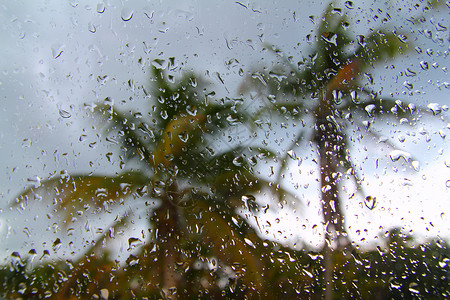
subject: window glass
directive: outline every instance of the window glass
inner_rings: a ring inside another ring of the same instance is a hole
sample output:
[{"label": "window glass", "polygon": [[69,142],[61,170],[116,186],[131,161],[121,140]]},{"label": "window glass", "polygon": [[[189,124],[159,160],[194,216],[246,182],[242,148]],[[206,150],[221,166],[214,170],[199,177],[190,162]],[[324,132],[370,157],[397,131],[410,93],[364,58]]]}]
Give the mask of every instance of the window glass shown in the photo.
[{"label": "window glass", "polygon": [[263,1],[70,1],[35,2],[11,1],[0,5],[1,42],[0,87],[2,105],[0,111],[0,200],[0,298],[193,299],[303,298],[324,299],[445,298],[449,296],[449,217],[450,161],[448,136],[450,128],[448,105],[449,4],[442,1],[333,2]]}]

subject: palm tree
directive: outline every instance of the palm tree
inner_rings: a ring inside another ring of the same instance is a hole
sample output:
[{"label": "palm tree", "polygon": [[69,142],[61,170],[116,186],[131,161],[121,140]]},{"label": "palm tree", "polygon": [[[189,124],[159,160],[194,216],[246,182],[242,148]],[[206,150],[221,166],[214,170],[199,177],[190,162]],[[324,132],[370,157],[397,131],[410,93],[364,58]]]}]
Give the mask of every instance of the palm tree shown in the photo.
[{"label": "palm tree", "polygon": [[[374,79],[367,71],[377,63],[385,61],[408,50],[407,38],[402,33],[384,28],[374,29],[365,36],[351,37],[348,29],[350,25],[345,13],[336,11],[331,3],[323,14],[315,37],[308,36],[308,40],[315,42],[309,55],[295,64],[292,57],[286,57],[281,50],[274,46],[266,45],[268,49],[276,54],[281,60],[275,67],[253,72],[242,85],[241,90],[244,94],[250,90],[256,91],[261,99],[269,99],[256,116],[258,118],[265,113],[277,112],[282,115],[287,115],[303,125],[284,155],[279,161],[278,181],[281,185],[282,172],[286,169],[288,155],[292,156],[293,150],[302,146],[301,142],[307,134],[316,147],[320,173],[321,203],[325,228],[324,261],[325,267],[326,299],[332,299],[332,276],[333,272],[332,249],[342,250],[351,246],[346,232],[339,185],[347,178],[352,178],[361,192],[360,179],[350,155],[350,137],[353,130],[361,130],[370,135],[377,135],[369,129],[370,121],[359,121],[366,117],[373,118],[378,115],[386,117],[400,118],[421,110],[413,104],[400,101],[390,97],[381,96],[369,88]],[[372,210],[375,200],[368,195],[366,205]],[[361,77],[366,77],[370,85],[361,83]],[[314,124],[309,129],[305,124]],[[387,145],[394,146],[387,141]]]},{"label": "palm tree", "polygon": [[[114,233],[132,221],[133,210],[118,215],[112,224],[72,266],[69,278],[60,283],[55,283],[58,287],[55,297],[62,298],[84,294],[92,295],[103,286],[114,292],[114,297],[124,298],[154,294],[170,298],[206,290],[210,292],[228,290],[236,294],[249,295],[264,290],[263,273],[274,274],[268,265],[277,266],[276,262],[271,261],[266,249],[267,244],[250,224],[257,218],[249,220],[238,211],[246,211],[250,214],[259,208],[253,194],[264,189],[276,189],[269,182],[256,176],[251,166],[263,152],[263,148],[253,149],[245,145],[231,145],[222,141],[221,136],[226,128],[235,125],[244,120],[245,116],[233,102],[225,99],[217,101],[208,96],[202,82],[192,74],[185,74],[177,82],[160,67],[152,67],[152,91],[142,90],[148,102],[148,107],[138,112],[120,112],[112,103],[110,98],[89,108],[108,124],[106,131],[107,139],[117,142],[121,147],[123,161],[133,161],[138,167],[109,176],[92,174],[70,175],[65,172],[58,176],[42,181],[39,188],[30,187],[17,198],[15,205],[24,204],[33,197],[52,201],[58,216],[66,228],[72,227],[79,217],[80,212],[92,209],[111,212],[125,204],[138,209],[144,206],[147,211],[149,231],[140,237],[130,237],[128,241],[130,249],[138,245],[136,252],[129,256],[126,267],[122,271],[111,259],[105,249],[108,241],[114,239]],[[174,65],[172,60],[167,64],[160,60],[155,60],[154,65]],[[111,278],[99,275],[112,273]],[[90,279],[82,281],[83,275]],[[218,140],[223,146],[215,145]]]}]

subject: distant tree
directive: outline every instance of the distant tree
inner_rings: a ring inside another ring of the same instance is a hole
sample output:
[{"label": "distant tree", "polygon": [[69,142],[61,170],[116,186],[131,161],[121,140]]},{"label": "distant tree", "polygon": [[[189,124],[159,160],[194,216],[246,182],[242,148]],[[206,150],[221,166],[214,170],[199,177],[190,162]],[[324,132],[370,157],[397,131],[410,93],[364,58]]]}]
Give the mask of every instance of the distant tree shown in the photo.
[{"label": "distant tree", "polygon": [[[115,208],[125,204],[132,209],[124,214],[118,214],[114,222],[78,261],[71,263],[71,275],[60,282],[53,282],[57,288],[51,293],[57,298],[84,295],[92,296],[103,287],[109,290],[115,298],[128,298],[136,295],[163,294],[168,297],[218,290],[240,288],[243,295],[263,290],[263,274],[271,263],[263,242],[251,224],[256,219],[246,217],[239,211],[251,213],[259,208],[253,193],[272,190],[278,194],[280,189],[255,174],[252,167],[264,153],[263,148],[251,148],[247,145],[228,145],[222,137],[226,129],[241,123],[245,117],[233,101],[215,100],[206,94],[202,80],[191,74],[185,74],[179,79],[167,74],[162,67],[152,67],[152,88],[150,92],[143,88],[143,95],[149,102],[138,111],[126,113],[119,110],[109,98],[91,107],[93,113],[107,124],[106,138],[119,144],[121,151],[122,167],[132,160],[137,167],[113,175],[93,174],[72,175],[66,172],[43,181],[38,188],[31,187],[17,197],[15,205],[23,205],[35,197],[52,202],[56,215],[67,229],[77,223],[78,212],[88,210],[115,212]],[[148,232],[142,232],[142,236],[130,237],[128,241],[130,248],[136,248],[137,252],[130,255],[122,272],[106,251],[109,240],[114,239],[115,232],[127,229],[126,225],[132,222],[133,209],[137,209],[147,206]],[[173,61],[166,62],[157,59],[153,64],[171,69]]]},{"label": "distant tree", "polygon": [[[352,178],[361,192],[361,180],[350,151],[351,139],[356,131],[379,138],[375,132],[369,129],[371,122],[362,120],[379,116],[398,119],[416,115],[427,110],[414,104],[377,93],[371,89],[373,78],[368,71],[377,63],[382,63],[407,51],[409,47],[407,37],[399,31],[385,28],[374,28],[368,34],[355,37],[349,35],[351,25],[346,13],[334,3],[330,3],[321,18],[315,35],[308,35],[308,39],[313,45],[309,55],[297,62],[291,57],[286,57],[280,49],[266,44],[267,49],[275,53],[280,60],[274,67],[265,67],[252,73],[242,85],[241,92],[255,91],[259,96],[269,100],[255,117],[256,119],[265,114],[287,116],[299,124],[300,129],[284,155],[279,158],[278,182],[280,185],[282,176],[288,164],[288,155],[292,157],[295,150],[302,148],[304,140],[313,142],[317,150],[321,192],[321,204],[326,231],[324,248],[325,256],[326,299],[332,299],[332,247],[342,250],[349,246],[349,242],[345,227],[340,186],[346,179]],[[367,195],[365,202],[368,208],[373,209],[376,199]],[[368,84],[362,84],[361,78],[367,78]],[[386,141],[389,146],[396,148],[391,142]]]}]

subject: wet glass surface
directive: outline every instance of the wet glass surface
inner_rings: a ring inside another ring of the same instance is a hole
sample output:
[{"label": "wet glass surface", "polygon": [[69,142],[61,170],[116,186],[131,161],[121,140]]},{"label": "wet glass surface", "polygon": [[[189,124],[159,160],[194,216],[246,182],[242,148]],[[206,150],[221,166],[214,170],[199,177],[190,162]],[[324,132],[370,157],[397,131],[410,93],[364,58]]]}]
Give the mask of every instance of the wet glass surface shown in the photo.
[{"label": "wet glass surface", "polygon": [[297,3],[218,1],[139,1],[129,2],[49,1],[44,4],[15,1],[0,5],[1,34],[0,87],[2,104],[0,122],[1,179],[0,200],[0,298],[189,299],[246,299],[261,298],[318,299],[445,298],[449,296],[449,195],[450,183],[448,75],[449,34],[447,17],[450,5],[443,2],[394,1],[383,3],[342,1]]}]

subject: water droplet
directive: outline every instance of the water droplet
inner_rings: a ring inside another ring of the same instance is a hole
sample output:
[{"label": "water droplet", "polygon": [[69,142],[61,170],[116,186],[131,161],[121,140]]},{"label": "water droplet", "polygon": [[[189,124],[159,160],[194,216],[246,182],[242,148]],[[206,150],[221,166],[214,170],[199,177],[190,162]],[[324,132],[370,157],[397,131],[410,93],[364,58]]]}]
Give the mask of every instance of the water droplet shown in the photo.
[{"label": "water droplet", "polygon": [[244,238],[244,241],[250,246],[256,249],[256,247],[253,242],[249,239],[248,238]]},{"label": "water droplet", "polygon": [[54,252],[55,250],[55,252],[61,247],[62,243],[60,239],[58,237],[53,243],[52,248]]},{"label": "water droplet", "polygon": [[439,104],[437,103],[431,103],[427,105],[427,108],[432,111],[433,115],[437,115],[441,113],[442,110]]},{"label": "water droplet", "polygon": [[423,32],[424,36],[430,39],[434,36],[433,35],[432,31],[428,29],[424,29]]},{"label": "water droplet", "polygon": [[417,109],[415,105],[416,104],[411,103],[409,104],[408,105],[409,110],[410,109],[412,115],[416,110]]},{"label": "water droplet", "polygon": [[189,137],[189,135],[187,131],[185,131],[179,134],[178,135],[179,139],[183,142],[186,143],[188,141]]},{"label": "water droplet", "polygon": [[131,255],[127,258],[126,262],[129,266],[133,266],[138,264],[139,262],[139,258],[133,255]]},{"label": "water droplet", "polygon": [[101,198],[106,198],[108,195],[107,189],[105,188],[97,188],[95,191],[95,193],[96,197]]},{"label": "water droplet", "polygon": [[445,184],[447,188],[450,188],[450,180],[447,180]]},{"label": "water droplet", "polygon": [[74,0],[70,0],[69,2],[72,7],[77,7],[78,5],[78,1]]},{"label": "water droplet", "polygon": [[393,162],[397,161],[401,158],[402,158],[407,162],[409,162],[411,159],[411,154],[407,152],[399,150],[394,150],[390,152],[390,157]]},{"label": "water droplet", "polygon": [[59,109],[59,115],[63,118],[70,118],[71,116],[71,115],[68,111],[61,109]]},{"label": "water droplet", "polygon": [[189,104],[186,108],[186,112],[190,115],[192,116],[196,116],[197,114],[197,110],[195,106],[190,106]]},{"label": "water droplet", "polygon": [[336,211],[335,201],[333,200],[332,199],[329,203],[331,207],[333,212],[337,212]]},{"label": "water droplet", "polygon": [[97,6],[97,12],[99,13],[103,13],[105,11],[105,7],[106,8],[104,3],[98,3]]},{"label": "water droplet", "polygon": [[428,70],[429,67],[428,62],[422,61],[421,60],[420,65],[423,70]]},{"label": "water droplet", "polygon": [[373,210],[375,208],[376,204],[376,197],[371,196],[367,196],[364,201],[365,205],[368,209]]},{"label": "water droplet", "polygon": [[241,124],[241,123],[238,118],[231,116],[233,115],[228,115],[230,116],[227,116],[226,120],[227,120],[229,124],[233,126],[233,125],[237,125]]},{"label": "water droplet", "polygon": [[415,171],[418,171],[416,172],[420,171],[420,163],[417,161],[412,161],[412,163],[411,163]]},{"label": "water droplet", "polygon": [[[23,295],[26,291],[27,290],[27,286],[24,282],[20,282],[17,287],[17,291],[18,293]],[[17,299],[21,299],[23,298],[19,298]]]},{"label": "water droplet", "polygon": [[404,81],[403,85],[409,90],[412,90],[414,88],[413,84],[408,81]]},{"label": "water droplet", "polygon": [[41,178],[36,176],[35,178],[28,178],[27,181],[33,183],[35,188],[37,188],[41,186]]},{"label": "water droplet", "polygon": [[405,109],[403,107],[403,102],[400,100],[395,100],[396,106],[400,108],[401,110],[405,111]]},{"label": "water droplet", "polygon": [[128,242],[129,246],[128,251],[133,249],[142,244],[142,241],[138,238],[134,237],[132,237],[128,239]]},{"label": "water droplet", "polygon": [[88,24],[88,28],[89,32],[94,33],[96,32],[96,28],[94,24],[90,22]]},{"label": "water droplet", "polygon": [[256,198],[252,195],[243,195],[241,198],[242,201],[244,202],[248,209],[253,210],[255,210],[257,207],[258,206],[256,202]]},{"label": "water droplet", "polygon": [[393,281],[389,283],[391,284],[390,285],[392,289],[397,289],[397,290],[401,288],[401,285]]},{"label": "water droplet", "polygon": [[405,72],[405,75],[408,77],[415,77],[417,75],[416,72],[412,71],[411,69],[407,68]]},{"label": "water droplet", "polygon": [[409,120],[406,118],[401,118],[399,121],[400,124],[409,124]]},{"label": "water droplet", "polygon": [[287,154],[290,158],[295,160],[296,159],[296,155],[294,151],[292,149],[288,151]]},{"label": "water droplet", "polygon": [[378,143],[386,143],[389,139],[388,138],[384,136],[380,136],[379,140],[378,138]]},{"label": "water droplet", "polygon": [[63,44],[59,45],[55,45],[51,48],[52,54],[55,59],[59,57],[60,57],[63,52],[65,45]]},{"label": "water droplet", "polygon": [[362,121],[362,123],[365,127],[367,130],[370,126],[370,122],[366,120]]},{"label": "water droplet", "polygon": [[331,190],[333,188],[329,185],[326,185],[322,187],[322,192],[326,193],[327,192]]},{"label": "water droplet", "polygon": [[312,260],[323,259],[323,256],[317,253],[308,253],[308,255]]},{"label": "water droplet", "polygon": [[120,188],[121,192],[125,195],[130,193],[131,191],[131,186],[132,188],[131,184],[127,183],[120,183]]},{"label": "water droplet", "polygon": [[345,4],[346,8],[351,9],[353,9],[354,8],[353,3],[352,1],[346,1]]},{"label": "water droplet", "polygon": [[121,19],[124,21],[128,21],[132,19],[134,11],[131,9],[127,8],[123,8],[121,12]]},{"label": "water droplet", "polygon": [[443,260],[445,261],[441,261],[440,260],[439,265],[441,268],[446,268],[448,264],[446,263],[449,262],[450,262],[450,261],[447,257],[446,259]]},{"label": "water droplet", "polygon": [[415,294],[420,294],[420,292],[421,291],[417,290],[418,284],[414,282],[413,282],[409,284],[409,291]]},{"label": "water droplet", "polygon": [[191,78],[190,81],[191,86],[195,88],[196,86],[197,88],[198,82],[197,84],[197,79],[193,78]]},{"label": "water droplet", "polygon": [[256,156],[252,156],[248,158],[248,161],[251,166],[255,166],[257,163],[257,158]]},{"label": "water droplet", "polygon": [[376,108],[376,105],[372,104],[370,104],[366,106],[365,109],[369,116],[369,117],[373,117],[372,113],[373,113]]},{"label": "water droplet", "polygon": [[354,104],[359,104],[358,96],[356,91],[353,91],[350,93],[352,102],[356,103]]},{"label": "water droplet", "polygon": [[244,161],[243,157],[241,156],[237,156],[239,157],[234,158],[232,162],[233,162],[234,165],[239,167],[242,166],[242,165]]},{"label": "water droplet", "polygon": [[168,66],[168,62],[164,60],[160,59],[156,59],[151,62],[151,63],[155,68],[160,69],[166,69]]}]

